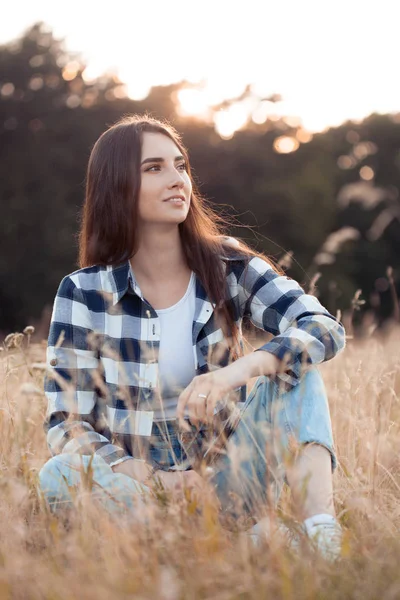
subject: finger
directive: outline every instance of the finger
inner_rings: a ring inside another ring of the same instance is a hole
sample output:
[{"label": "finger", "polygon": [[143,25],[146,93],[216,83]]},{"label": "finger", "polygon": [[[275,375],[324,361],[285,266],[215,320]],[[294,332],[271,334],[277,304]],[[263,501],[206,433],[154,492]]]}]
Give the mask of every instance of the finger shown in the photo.
[{"label": "finger", "polygon": [[184,485],[184,481],[182,476],[181,473],[178,472],[173,474],[177,476],[174,478],[174,482],[173,487],[176,491],[181,491]]},{"label": "finger", "polygon": [[190,428],[184,416],[185,412],[186,402],[187,402],[186,398],[187,396],[184,391],[180,396],[178,400],[177,411],[177,415],[178,425],[181,430],[189,432]]},{"label": "finger", "polygon": [[189,488],[194,489],[202,489],[204,484],[203,480],[199,477],[197,473],[193,471],[186,471],[187,474],[184,479],[184,485]]},{"label": "finger", "polygon": [[196,393],[196,397],[194,399],[196,418],[199,423],[204,422],[204,421],[206,417],[206,403],[207,399],[199,396]]},{"label": "finger", "polygon": [[190,397],[190,389],[191,383],[180,395],[178,400],[177,409],[177,418],[179,423],[179,427],[186,431],[190,431],[190,428],[185,421],[184,416],[187,403]]},{"label": "finger", "polygon": [[196,418],[199,423],[205,423],[207,418],[207,408],[206,410],[207,402],[207,397],[202,397],[207,395],[203,393],[201,397],[198,393],[194,395],[193,402],[194,406],[194,410]]},{"label": "finger", "polygon": [[177,408],[177,417],[178,419],[183,418],[185,409],[189,396],[189,395],[185,389],[180,395],[178,399]]},{"label": "finger", "polygon": [[187,432],[190,432],[191,430],[191,429],[185,418],[180,417],[178,420],[178,424],[180,429]]},{"label": "finger", "polygon": [[216,401],[215,397],[211,394],[210,394],[207,399],[206,415],[207,423],[212,423],[214,418],[214,410],[216,405]]},{"label": "finger", "polygon": [[197,405],[191,398],[188,403],[187,405],[188,417],[191,424],[198,429],[199,427],[199,421],[197,409]]}]

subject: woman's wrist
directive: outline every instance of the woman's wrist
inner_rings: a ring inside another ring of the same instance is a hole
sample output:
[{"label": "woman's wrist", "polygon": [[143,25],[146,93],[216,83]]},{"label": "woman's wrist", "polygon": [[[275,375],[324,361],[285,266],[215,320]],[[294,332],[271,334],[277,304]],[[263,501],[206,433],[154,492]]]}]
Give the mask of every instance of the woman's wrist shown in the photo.
[{"label": "woman's wrist", "polygon": [[248,355],[250,362],[250,369],[251,373],[250,378],[260,376],[273,376],[280,371],[281,361],[273,354],[264,350],[255,351]]},{"label": "woman's wrist", "polygon": [[247,384],[250,379],[260,376],[273,376],[280,370],[280,360],[272,354],[266,351],[255,351],[239,359],[227,367],[224,368],[231,369],[233,373],[235,373],[233,389]]}]

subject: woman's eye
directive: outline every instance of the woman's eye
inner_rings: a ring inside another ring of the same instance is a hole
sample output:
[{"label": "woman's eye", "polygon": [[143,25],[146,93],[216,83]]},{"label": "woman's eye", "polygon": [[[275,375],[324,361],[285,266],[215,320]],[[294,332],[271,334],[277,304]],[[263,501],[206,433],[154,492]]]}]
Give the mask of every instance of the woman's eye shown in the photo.
[{"label": "woman's eye", "polygon": [[[160,170],[160,165],[154,165],[146,169],[146,172],[155,172],[155,170]],[[186,163],[181,163],[181,164],[176,167],[181,170],[186,171]]]}]

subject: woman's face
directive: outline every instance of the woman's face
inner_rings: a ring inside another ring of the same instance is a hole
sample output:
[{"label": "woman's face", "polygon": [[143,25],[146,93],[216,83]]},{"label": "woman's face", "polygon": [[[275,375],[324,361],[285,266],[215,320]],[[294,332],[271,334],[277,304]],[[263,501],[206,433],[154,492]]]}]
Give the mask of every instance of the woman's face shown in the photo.
[{"label": "woman's face", "polygon": [[144,132],[142,142],[141,171],[141,185],[139,193],[138,212],[138,217],[141,224],[179,224],[185,220],[189,210],[192,186],[189,176],[186,170],[186,162],[179,149],[169,137],[160,133]]}]

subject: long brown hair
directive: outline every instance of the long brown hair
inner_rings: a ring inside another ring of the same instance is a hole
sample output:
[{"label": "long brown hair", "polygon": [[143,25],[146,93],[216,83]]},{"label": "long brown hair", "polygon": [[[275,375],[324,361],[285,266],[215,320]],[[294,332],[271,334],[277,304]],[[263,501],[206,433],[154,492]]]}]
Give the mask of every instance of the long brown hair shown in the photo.
[{"label": "long brown hair", "polygon": [[[188,174],[192,183],[192,193],[190,207],[187,217],[179,226],[184,251],[188,265],[200,279],[211,301],[215,306],[227,339],[232,341],[231,347],[233,354],[237,354],[238,332],[230,306],[226,301],[226,284],[222,262],[215,257],[224,253],[225,230],[228,224],[199,193],[192,176],[187,151],[178,132],[169,123],[144,115],[135,115],[122,118],[102,134],[93,147],[88,164],[86,179],[86,193],[79,239],[79,259],[80,267],[99,265],[119,264],[131,258],[137,250],[136,218],[141,179],[140,169],[143,132],[160,133],[168,137],[176,144],[186,161]],[[262,256],[241,241],[237,250],[248,256]]]}]

